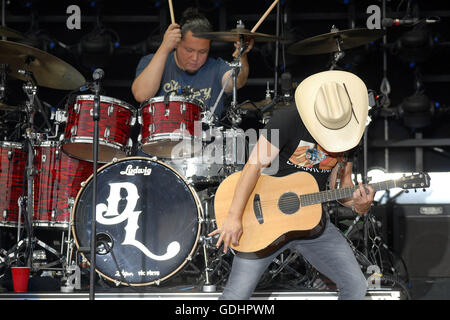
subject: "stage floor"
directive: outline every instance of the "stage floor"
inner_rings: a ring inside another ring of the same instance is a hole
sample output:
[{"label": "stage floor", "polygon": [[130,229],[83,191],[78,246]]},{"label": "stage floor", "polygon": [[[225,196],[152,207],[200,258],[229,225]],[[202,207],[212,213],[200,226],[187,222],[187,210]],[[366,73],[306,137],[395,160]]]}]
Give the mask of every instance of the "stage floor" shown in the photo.
[{"label": "stage floor", "polygon": [[[178,292],[96,292],[93,298],[96,300],[198,300],[217,300],[222,292],[202,292],[200,288],[184,289],[183,293],[181,288]],[[271,292],[267,291],[261,291],[253,293],[251,300],[337,300],[337,291],[293,291],[287,292],[275,291]],[[17,293],[8,292],[0,294],[0,300],[90,300],[90,292],[74,292],[70,293],[58,292],[49,292],[41,293],[37,292]],[[400,291],[382,288],[375,290],[368,290],[365,300],[400,300],[404,299]]]}]

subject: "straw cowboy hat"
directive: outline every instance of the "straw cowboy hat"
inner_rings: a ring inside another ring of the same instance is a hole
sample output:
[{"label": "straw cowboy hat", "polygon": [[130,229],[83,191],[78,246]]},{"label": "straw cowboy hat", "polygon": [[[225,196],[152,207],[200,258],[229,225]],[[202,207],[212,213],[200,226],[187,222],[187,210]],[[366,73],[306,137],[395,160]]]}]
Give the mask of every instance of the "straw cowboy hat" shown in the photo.
[{"label": "straw cowboy hat", "polygon": [[358,144],[364,132],[366,121],[368,114],[368,91],[363,81],[358,77],[351,73],[343,71],[331,70],[312,75],[302,81],[297,88],[295,94],[295,98],[296,106],[301,118],[309,132],[319,145],[329,152],[342,152],[353,148]]}]

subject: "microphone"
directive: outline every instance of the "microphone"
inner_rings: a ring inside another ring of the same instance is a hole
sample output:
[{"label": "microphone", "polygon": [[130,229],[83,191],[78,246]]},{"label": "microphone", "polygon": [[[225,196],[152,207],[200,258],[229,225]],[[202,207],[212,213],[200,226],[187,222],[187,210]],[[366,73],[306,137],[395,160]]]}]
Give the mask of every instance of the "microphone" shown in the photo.
[{"label": "microphone", "polygon": [[103,70],[104,69],[98,68],[94,70],[92,77],[94,81],[94,88],[95,95],[98,95],[100,91],[100,80],[102,80],[105,74]]},{"label": "microphone", "polygon": [[399,19],[387,18],[383,18],[381,23],[383,27],[390,27],[395,26],[395,27],[403,25],[406,26],[412,26],[420,22],[424,22],[428,24],[435,23],[439,21],[439,19],[428,19],[430,18],[422,19],[417,18],[407,19]]},{"label": "microphone", "polygon": [[177,94],[184,95],[193,95],[195,93],[200,91],[198,89],[186,86],[182,86],[176,90]]},{"label": "microphone", "polygon": [[105,74],[103,70],[104,69],[98,68],[96,69],[95,69],[92,76],[94,81],[98,81],[102,79],[103,79],[103,78]]}]

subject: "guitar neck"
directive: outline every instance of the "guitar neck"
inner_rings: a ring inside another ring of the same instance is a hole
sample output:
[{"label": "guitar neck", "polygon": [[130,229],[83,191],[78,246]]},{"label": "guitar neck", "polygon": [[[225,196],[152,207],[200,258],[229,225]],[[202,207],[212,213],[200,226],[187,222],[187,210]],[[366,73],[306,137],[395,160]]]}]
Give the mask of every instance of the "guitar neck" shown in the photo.
[{"label": "guitar neck", "polygon": [[[300,195],[299,199],[300,199],[301,206],[306,206],[325,202],[337,200],[345,198],[351,198],[355,190],[359,188],[359,186],[351,186],[353,187],[348,187],[323,191],[315,193],[307,194]],[[377,183],[369,184],[374,190],[376,192],[382,190],[387,190],[396,187],[396,180],[389,180]]]}]

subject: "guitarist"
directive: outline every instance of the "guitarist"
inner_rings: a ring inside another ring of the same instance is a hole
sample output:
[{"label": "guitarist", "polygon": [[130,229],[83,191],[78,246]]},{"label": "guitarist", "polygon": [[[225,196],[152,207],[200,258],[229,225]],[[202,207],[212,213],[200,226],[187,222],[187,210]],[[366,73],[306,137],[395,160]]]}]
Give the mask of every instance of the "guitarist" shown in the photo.
[{"label": "guitarist", "polygon": [[[276,176],[282,176],[302,170],[312,174],[316,180],[320,190],[325,190],[328,180],[331,188],[337,187],[337,180],[342,188],[353,186],[352,177],[352,163],[345,160],[345,154],[357,146],[364,132],[368,110],[368,91],[363,81],[352,73],[333,70],[315,74],[302,81],[295,91],[295,103],[276,112],[266,126],[267,133],[261,135],[241,173],[228,214],[222,226],[209,234],[210,237],[218,234],[217,247],[223,244],[223,251],[227,252],[230,244],[237,245],[242,234],[242,217],[244,209],[262,171],[277,162],[279,168]],[[220,299],[249,299],[257,285],[262,274],[274,258],[289,247],[299,252],[321,273],[334,282],[339,290],[339,299],[364,299],[367,288],[366,279],[349,245],[336,226],[331,223],[328,215],[324,210],[320,224],[308,232],[307,236],[289,242],[270,255],[262,258],[249,259],[236,254],[227,284]],[[360,183],[352,198],[339,200],[341,204],[351,208],[358,214],[362,215],[369,211],[374,198],[374,190],[369,186],[364,186]],[[278,133],[278,139],[274,139],[274,133]]]}]

